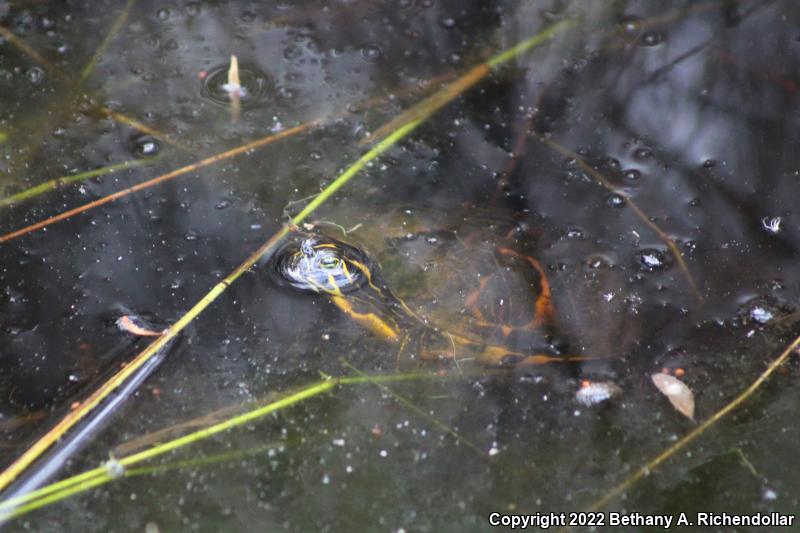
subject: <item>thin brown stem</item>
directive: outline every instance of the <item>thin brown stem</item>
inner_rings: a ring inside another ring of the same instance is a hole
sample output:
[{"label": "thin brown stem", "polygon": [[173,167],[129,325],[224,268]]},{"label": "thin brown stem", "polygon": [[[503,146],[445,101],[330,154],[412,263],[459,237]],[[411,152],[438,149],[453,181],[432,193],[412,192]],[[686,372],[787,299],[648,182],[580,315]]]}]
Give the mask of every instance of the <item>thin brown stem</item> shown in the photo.
[{"label": "thin brown stem", "polygon": [[139,191],[170,180],[174,178],[244,153],[250,150],[264,146],[284,138],[300,133],[317,125],[318,121],[311,121],[275,134],[270,135],[230,150],[220,153],[146,181],[135,185],[75,208],[22,228],[0,236],[0,243],[6,242],[72,217],[96,207],[109,203]]},{"label": "thin brown stem", "polygon": [[656,224],[649,217],[634,201],[628,193],[617,188],[611,183],[599,172],[586,162],[578,155],[552,140],[542,135],[538,135],[539,140],[554,150],[563,155],[574,159],[580,167],[606,189],[625,198],[626,204],[646,226],[652,230],[667,246],[679,267],[686,278],[695,297],[700,303],[704,303],[704,298],[697,286],[685,262],[681,253],[673,239]]}]

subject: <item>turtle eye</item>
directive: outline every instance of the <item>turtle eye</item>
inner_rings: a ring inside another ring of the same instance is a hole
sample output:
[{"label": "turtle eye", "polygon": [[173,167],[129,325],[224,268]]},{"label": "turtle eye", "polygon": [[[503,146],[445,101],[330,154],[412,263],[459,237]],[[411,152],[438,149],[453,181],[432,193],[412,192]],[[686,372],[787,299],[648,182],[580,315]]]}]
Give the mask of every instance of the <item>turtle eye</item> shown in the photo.
[{"label": "turtle eye", "polygon": [[338,268],[341,264],[341,259],[335,256],[325,256],[320,259],[319,264],[320,267],[326,270],[333,270]]}]

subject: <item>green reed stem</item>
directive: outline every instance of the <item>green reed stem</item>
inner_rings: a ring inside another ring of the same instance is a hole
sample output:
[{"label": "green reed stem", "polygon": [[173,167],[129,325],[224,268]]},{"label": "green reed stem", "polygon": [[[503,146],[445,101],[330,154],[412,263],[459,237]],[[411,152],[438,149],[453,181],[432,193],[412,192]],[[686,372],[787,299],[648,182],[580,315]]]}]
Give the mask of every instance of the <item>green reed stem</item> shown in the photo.
[{"label": "green reed stem", "polygon": [[[62,176],[45,182],[28,189],[7,197],[0,198],[0,207],[16,204],[29,200],[50,191],[69,185],[73,183],[90,179],[94,177],[107,175],[117,171],[136,167],[152,163],[156,158],[150,158],[148,159],[136,159],[72,175]],[[0,136],[0,143],[2,139]]]},{"label": "green reed stem", "polygon": [[[407,373],[375,376],[365,375],[326,379],[307,385],[298,391],[289,393],[275,401],[247,412],[232,417],[224,421],[169,441],[135,454],[115,460],[118,465],[125,468],[162,455],[179,448],[205,440],[222,432],[241,426],[275,412],[280,411],[327,392],[338,386],[352,386],[367,383],[381,383],[419,380],[442,379],[432,373]],[[0,503],[0,520],[7,520],[21,515],[110,481],[118,477],[111,472],[108,462],[106,464],[36,490],[24,495]]]},{"label": "green reed stem", "polygon": [[[130,361],[126,366],[98,387],[92,394],[26,450],[0,474],[0,491],[4,489],[31,466],[44,452],[91,412],[110,394],[129,379],[132,374],[156,354],[224,292],[228,287],[266,255],[276,248],[291,231],[290,226],[283,226],[227,276],[216,285],[190,309],[158,338]],[[457,80],[434,96],[435,106],[431,106],[420,116],[414,116],[392,126],[392,131],[345,170],[297,215],[291,221],[294,226],[301,223],[367,165],[409,134],[445,103],[451,101],[484,76],[484,71],[511,59],[544,40],[537,36],[523,42],[506,52],[501,53],[465,75],[463,80]],[[123,466],[149,458],[207,437],[329,390],[334,386],[333,382],[327,381],[312,386],[294,395],[244,415],[131,456],[120,461]],[[545,36],[552,36],[554,32],[567,27],[571,22],[565,21],[544,30]],[[81,482],[94,486],[92,478],[98,474],[85,473],[87,479]]]},{"label": "green reed stem", "polygon": [[97,62],[106,51],[127,19],[136,0],[128,0],[123,9],[115,20],[106,36],[97,49],[93,51],[91,58],[83,69],[77,82],[80,86],[93,72]]}]

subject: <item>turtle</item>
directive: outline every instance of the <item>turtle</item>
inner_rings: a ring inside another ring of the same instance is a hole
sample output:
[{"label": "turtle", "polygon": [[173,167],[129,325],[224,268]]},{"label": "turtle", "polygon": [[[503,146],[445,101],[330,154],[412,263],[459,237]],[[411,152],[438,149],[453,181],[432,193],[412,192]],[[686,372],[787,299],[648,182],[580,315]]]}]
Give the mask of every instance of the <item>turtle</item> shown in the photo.
[{"label": "turtle", "polygon": [[278,284],[297,291],[325,296],[346,315],[379,337],[398,346],[398,354],[406,353],[427,361],[470,360],[484,366],[533,365],[594,359],[586,356],[563,355],[554,339],[557,331],[556,312],[545,268],[528,250],[531,233],[525,225],[494,214],[467,208],[459,218],[447,212],[407,207],[393,209],[379,215],[359,216],[358,223],[349,229],[339,224],[320,221],[294,229],[287,240],[268,260],[268,270]]}]

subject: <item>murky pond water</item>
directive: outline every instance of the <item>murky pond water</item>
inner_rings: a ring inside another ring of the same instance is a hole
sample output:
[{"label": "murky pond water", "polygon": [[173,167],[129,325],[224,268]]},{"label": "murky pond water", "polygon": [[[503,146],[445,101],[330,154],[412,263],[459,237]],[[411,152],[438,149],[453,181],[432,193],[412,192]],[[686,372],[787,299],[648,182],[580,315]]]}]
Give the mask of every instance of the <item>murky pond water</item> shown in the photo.
[{"label": "murky pond water", "polygon": [[[477,65],[562,20],[574,21],[539,46],[499,65],[362,170],[299,228],[319,242],[347,243],[347,261],[313,256],[326,271],[367,277],[336,295],[327,272],[304,292],[275,276],[275,257],[260,260],[184,329],[162,363],[99,434],[58,475],[63,478],[252,409],[334,376],[352,380],[240,426],[137,465],[128,475],[13,519],[9,529],[120,531],[484,531],[491,512],[524,514],[579,511],[604,500],[602,510],[645,514],[798,512],[800,468],[795,466],[798,363],[792,357],[740,405],[620,495],[613,489],[744,391],[799,333],[793,317],[800,294],[795,268],[800,240],[796,193],[800,172],[797,74],[800,70],[800,7],[789,1],[638,2],[397,0],[382,2],[41,2],[0,0],[0,184],[4,198],[53,179],[109,167],[114,170],[0,207],[0,456],[7,465],[86,395],[153,340],[127,337],[113,323],[121,314],[139,313],[165,325],[176,321],[372,145],[368,134]],[[661,371],[680,378],[694,392],[697,423],[677,412],[650,379]],[[229,101],[229,56],[238,57],[242,89],[238,120]],[[580,392],[587,383],[609,383],[610,399],[586,406]],[[16,231],[97,200],[102,204],[26,232]],[[311,265],[311,245],[297,242],[295,268]],[[108,202],[109,195],[166,174],[160,182]],[[409,375],[404,381],[352,382],[361,376]],[[275,138],[238,153],[226,152],[270,135]]]}]

